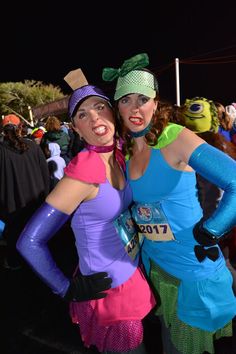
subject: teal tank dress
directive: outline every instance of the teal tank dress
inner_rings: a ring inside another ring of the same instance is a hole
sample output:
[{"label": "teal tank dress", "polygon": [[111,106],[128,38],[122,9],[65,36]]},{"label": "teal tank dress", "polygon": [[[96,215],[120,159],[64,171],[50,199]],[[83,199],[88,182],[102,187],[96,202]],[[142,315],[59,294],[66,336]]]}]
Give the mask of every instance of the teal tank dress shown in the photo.
[{"label": "teal tank dress", "polygon": [[[232,288],[232,276],[225,264],[225,260],[220,250],[220,256],[215,262],[207,258],[202,262],[197,261],[194,251],[194,247],[197,243],[193,236],[193,226],[201,219],[203,214],[198,198],[195,172],[180,171],[173,168],[166,162],[161,152],[161,148],[174,140],[184,127],[173,124],[169,124],[159,140],[158,146],[152,148],[149,163],[143,175],[137,179],[130,179],[129,172],[129,161],[127,161],[127,176],[132,189],[134,202],[133,215],[136,221],[147,234],[142,241],[142,257],[145,268],[148,274],[150,273],[150,264],[156,266],[178,282],[177,316],[180,320],[191,326],[207,331],[215,331],[225,326],[236,314],[236,300]],[[173,237],[168,240],[156,240],[153,236],[157,224],[167,225]],[[160,214],[162,219],[158,221]]]}]

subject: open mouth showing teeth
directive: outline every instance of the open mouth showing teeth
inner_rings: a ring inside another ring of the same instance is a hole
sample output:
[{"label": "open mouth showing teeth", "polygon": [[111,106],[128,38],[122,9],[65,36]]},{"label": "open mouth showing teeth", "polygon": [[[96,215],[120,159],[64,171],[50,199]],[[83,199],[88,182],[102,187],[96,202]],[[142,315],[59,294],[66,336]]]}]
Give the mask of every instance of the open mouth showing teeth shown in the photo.
[{"label": "open mouth showing teeth", "polygon": [[94,134],[103,135],[105,132],[106,134],[107,128],[105,126],[100,126],[95,128],[92,130],[96,133]]},{"label": "open mouth showing teeth", "polygon": [[141,125],[143,122],[144,121],[140,118],[136,117],[130,117],[129,120],[130,122],[136,125]]}]

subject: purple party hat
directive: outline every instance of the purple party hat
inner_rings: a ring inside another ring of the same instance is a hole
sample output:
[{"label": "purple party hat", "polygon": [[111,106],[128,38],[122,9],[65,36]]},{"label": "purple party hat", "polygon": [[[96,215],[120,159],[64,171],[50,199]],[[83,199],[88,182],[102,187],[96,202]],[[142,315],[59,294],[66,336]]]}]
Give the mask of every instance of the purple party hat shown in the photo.
[{"label": "purple party hat", "polygon": [[86,85],[81,87],[80,87],[73,92],[69,100],[68,107],[69,114],[70,118],[72,118],[74,114],[75,109],[78,105],[80,103],[86,98],[90,97],[91,96],[97,96],[102,98],[106,100],[107,101],[109,101],[109,98],[105,95],[103,91],[97,87],[93,85]]}]

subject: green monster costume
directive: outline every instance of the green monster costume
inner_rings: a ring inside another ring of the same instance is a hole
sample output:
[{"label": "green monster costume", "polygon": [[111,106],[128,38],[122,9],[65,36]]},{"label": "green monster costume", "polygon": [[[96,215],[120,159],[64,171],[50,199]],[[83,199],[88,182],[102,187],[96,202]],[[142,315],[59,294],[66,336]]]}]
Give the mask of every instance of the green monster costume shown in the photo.
[{"label": "green monster costume", "polygon": [[191,130],[196,133],[201,133],[209,131],[217,134],[220,123],[218,117],[217,109],[213,101],[207,99],[202,97],[196,97],[191,99],[186,99],[185,104],[185,109],[183,115],[184,121],[184,125]]}]

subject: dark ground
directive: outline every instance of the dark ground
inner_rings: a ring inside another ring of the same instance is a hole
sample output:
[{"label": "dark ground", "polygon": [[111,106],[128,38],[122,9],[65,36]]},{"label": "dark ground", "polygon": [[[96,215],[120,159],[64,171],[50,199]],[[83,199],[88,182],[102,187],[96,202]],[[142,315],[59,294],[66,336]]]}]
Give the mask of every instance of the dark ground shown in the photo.
[{"label": "dark ground", "polygon": [[[51,292],[33,272],[25,264],[21,270],[11,270],[3,268],[3,261],[5,254],[5,246],[0,244],[0,345],[0,354],[81,354],[85,353],[90,354],[96,354],[99,352],[94,348],[87,349],[83,346],[77,326],[72,324],[68,312],[67,305],[57,296],[52,294]],[[56,261],[65,273],[70,277],[77,262],[73,237],[70,229],[67,224],[61,231],[51,242],[50,247]],[[144,321],[145,335],[144,340],[149,354],[162,354],[162,350],[159,323],[151,320]],[[236,346],[235,334],[233,339],[234,343],[228,339],[218,343],[216,354],[235,354]]]}]

